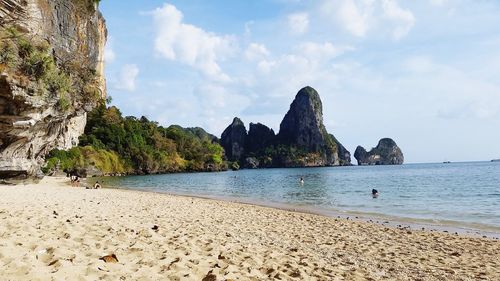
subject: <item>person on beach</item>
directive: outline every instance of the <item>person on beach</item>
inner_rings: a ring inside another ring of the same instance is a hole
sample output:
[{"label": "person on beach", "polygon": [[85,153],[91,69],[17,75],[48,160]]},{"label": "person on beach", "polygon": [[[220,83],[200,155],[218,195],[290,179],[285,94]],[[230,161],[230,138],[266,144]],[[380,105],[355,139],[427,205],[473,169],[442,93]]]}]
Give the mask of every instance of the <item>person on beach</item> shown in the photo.
[{"label": "person on beach", "polygon": [[378,191],[379,190],[373,189],[372,190],[372,196],[373,198],[377,198],[379,194]]},{"label": "person on beach", "polygon": [[75,187],[80,187],[80,178],[77,174],[75,177],[75,179],[74,184],[75,182]]},{"label": "person on beach", "polygon": [[74,171],[71,171],[69,174],[71,185],[73,187],[79,187],[80,185],[80,178],[78,174]]},{"label": "person on beach", "polygon": [[101,186],[99,182],[100,181],[96,181],[96,183],[94,185],[94,189],[102,188],[101,187]]},{"label": "person on beach", "polygon": [[69,174],[71,185],[73,187],[75,187],[76,181],[76,176],[72,173]]}]

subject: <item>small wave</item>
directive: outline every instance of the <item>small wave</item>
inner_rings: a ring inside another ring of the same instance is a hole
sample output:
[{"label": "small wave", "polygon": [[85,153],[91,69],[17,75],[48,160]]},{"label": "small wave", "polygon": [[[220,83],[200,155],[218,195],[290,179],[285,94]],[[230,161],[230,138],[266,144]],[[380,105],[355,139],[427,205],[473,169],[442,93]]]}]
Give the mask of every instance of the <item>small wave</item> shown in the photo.
[{"label": "small wave", "polygon": [[362,208],[367,207],[367,206],[363,204],[359,205],[350,205],[342,204],[338,204],[337,207],[348,208]]}]

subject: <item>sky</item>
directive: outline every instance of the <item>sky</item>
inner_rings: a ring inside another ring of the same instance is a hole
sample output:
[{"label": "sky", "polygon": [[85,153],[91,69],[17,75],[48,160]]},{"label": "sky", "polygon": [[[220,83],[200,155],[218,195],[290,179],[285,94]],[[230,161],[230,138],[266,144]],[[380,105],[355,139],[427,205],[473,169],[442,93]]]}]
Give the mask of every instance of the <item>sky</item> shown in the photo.
[{"label": "sky", "polygon": [[280,123],[298,91],[306,85],[317,89],[322,99],[325,126],[352,154],[359,144],[370,150],[383,137],[392,137],[404,153],[406,163],[489,160],[500,157],[500,15],[500,1],[474,0],[423,0],[419,1],[387,0],[254,0],[250,1],[194,0],[165,1],[155,0],[102,0],[100,8],[106,20],[109,34],[105,54],[107,87],[115,105],[126,115],[144,116],[165,126],[176,124],[186,127],[201,127],[218,137],[237,115],[245,124],[261,122],[278,132]]}]

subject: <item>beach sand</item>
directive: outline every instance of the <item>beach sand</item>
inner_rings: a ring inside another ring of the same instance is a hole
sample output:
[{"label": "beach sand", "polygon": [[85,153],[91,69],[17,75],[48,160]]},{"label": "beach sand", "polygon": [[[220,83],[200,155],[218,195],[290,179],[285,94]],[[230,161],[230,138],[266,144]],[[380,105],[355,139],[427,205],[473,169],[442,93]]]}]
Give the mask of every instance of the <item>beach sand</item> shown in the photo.
[{"label": "beach sand", "polygon": [[[111,189],[89,190],[69,186],[66,179],[46,178],[37,185],[0,186],[0,280],[403,280],[500,280],[500,241],[487,238],[459,236],[452,234],[391,228],[376,224],[221,201],[144,192]],[[99,258],[112,254],[116,255],[117,263],[107,263]]]}]

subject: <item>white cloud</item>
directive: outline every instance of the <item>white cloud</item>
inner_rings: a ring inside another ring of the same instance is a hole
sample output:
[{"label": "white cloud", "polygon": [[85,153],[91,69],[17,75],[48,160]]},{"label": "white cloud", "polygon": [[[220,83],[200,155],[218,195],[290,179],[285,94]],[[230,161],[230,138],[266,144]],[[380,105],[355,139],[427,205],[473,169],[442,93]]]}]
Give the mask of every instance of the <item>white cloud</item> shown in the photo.
[{"label": "white cloud", "polygon": [[336,16],[341,25],[348,31],[352,34],[358,37],[364,37],[369,29],[374,6],[374,1],[372,0],[357,1],[351,0],[343,0],[340,2],[340,6],[337,6],[338,2],[334,1],[325,1],[325,5],[326,11],[336,11]]},{"label": "white cloud", "polygon": [[155,49],[164,58],[175,61],[179,61],[195,68],[202,72],[209,78],[220,81],[230,81],[229,76],[223,72],[218,63],[235,50],[234,39],[230,36],[219,36],[190,24],[183,23],[183,15],[175,6],[168,4],[164,4],[164,6],[153,11],[153,16],[157,31],[155,42]]},{"label": "white cloud", "polygon": [[311,85],[319,90],[324,84],[333,87],[337,86],[338,76],[335,72],[334,65],[334,59],[353,48],[346,46],[336,46],[329,42],[320,43],[310,42],[303,42],[291,48],[291,52],[269,57],[258,61],[255,72],[251,72],[245,75],[253,77],[254,83],[246,86],[249,92],[252,93],[252,103],[244,112],[245,115],[251,115],[258,119],[265,114],[269,120],[265,123],[272,126],[278,124],[294,94],[301,88],[307,85]]},{"label": "white cloud", "polygon": [[427,73],[433,70],[434,69],[434,65],[432,61],[429,57],[423,56],[416,56],[409,58],[405,61],[403,66],[408,70],[411,72],[416,73]]},{"label": "white cloud", "polygon": [[122,67],[120,74],[120,79],[116,86],[117,89],[125,90],[130,92],[135,91],[136,87],[136,79],[139,73],[139,68],[134,64],[127,64]]},{"label": "white cloud", "polygon": [[393,37],[396,41],[407,35],[414,25],[415,23],[415,18],[412,12],[409,10],[401,8],[396,0],[382,0],[382,6],[385,17],[392,21],[396,22],[397,26],[395,28],[393,32]]},{"label": "white cloud", "polygon": [[400,7],[397,0],[322,0],[321,4],[319,8],[324,17],[328,21],[335,23],[354,36],[362,38],[367,37],[369,32],[382,31],[389,28],[392,28],[392,36],[396,41],[407,35],[415,23],[415,17],[411,11]]},{"label": "white cloud", "polygon": [[471,119],[475,118],[480,119],[497,118],[500,114],[500,86],[483,79],[482,75],[476,76],[471,74],[471,69],[436,62],[429,57],[420,55],[407,58],[402,64],[402,68],[409,72],[404,76],[398,79],[404,86],[407,91],[414,91],[419,98],[424,100],[417,103],[428,102],[428,110],[434,111],[436,116],[440,118],[450,119],[467,118]]},{"label": "white cloud", "polygon": [[288,15],[287,20],[288,18],[288,24],[290,29],[293,34],[301,34],[305,33],[308,29],[309,25],[309,17],[308,13],[294,13],[296,14],[292,14]]},{"label": "white cloud", "polygon": [[269,73],[273,67],[277,64],[277,62],[273,60],[263,60],[258,63],[258,70],[263,73]]},{"label": "white cloud", "polygon": [[109,39],[105,47],[104,54],[104,59],[106,63],[111,63],[116,59],[116,55],[112,47],[112,43],[111,39]]},{"label": "white cloud", "polygon": [[238,94],[238,90],[232,89],[216,83],[209,82],[201,84],[194,89],[194,94],[199,105],[198,113],[203,123],[202,125],[210,131],[220,133],[229,124],[228,119],[236,115],[249,105],[249,98],[243,95]]},{"label": "white cloud", "polygon": [[304,42],[297,47],[299,53],[308,58],[314,60],[318,60],[327,61],[339,56],[346,52],[346,51],[353,50],[353,48],[348,46],[344,46],[338,47],[329,42],[321,43],[308,42]]},{"label": "white cloud", "polygon": [[270,54],[269,50],[264,46],[266,45],[255,43],[251,43],[248,47],[245,52],[245,56],[249,61],[261,60],[269,56]]}]

